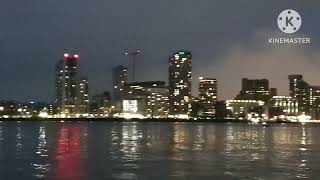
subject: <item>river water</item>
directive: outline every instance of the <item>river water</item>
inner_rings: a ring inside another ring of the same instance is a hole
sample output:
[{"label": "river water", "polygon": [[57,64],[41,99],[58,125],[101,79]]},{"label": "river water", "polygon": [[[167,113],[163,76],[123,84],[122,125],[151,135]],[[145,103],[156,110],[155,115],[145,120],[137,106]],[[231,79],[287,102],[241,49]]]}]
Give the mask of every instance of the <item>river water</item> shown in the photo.
[{"label": "river water", "polygon": [[320,177],[320,125],[282,124],[274,124],[268,127],[242,123],[204,123],[194,122],[184,123],[162,122],[62,122],[0,122],[0,179],[9,180],[34,179],[67,180],[123,179],[208,179],[316,179]]}]

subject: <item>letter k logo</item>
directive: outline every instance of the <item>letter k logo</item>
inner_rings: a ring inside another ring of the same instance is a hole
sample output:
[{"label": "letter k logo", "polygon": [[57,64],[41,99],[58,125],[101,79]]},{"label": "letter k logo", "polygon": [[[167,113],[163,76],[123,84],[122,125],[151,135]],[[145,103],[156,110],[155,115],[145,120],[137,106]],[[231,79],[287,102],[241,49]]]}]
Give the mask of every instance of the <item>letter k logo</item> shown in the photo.
[{"label": "letter k logo", "polygon": [[295,32],[298,31],[301,26],[302,22],[300,14],[294,10],[290,9],[286,10],[285,10],[280,13],[277,20],[278,26],[279,28],[282,32],[290,34]]},{"label": "letter k logo", "polygon": [[294,26],[291,21],[293,20],[293,17],[288,18],[290,17],[286,17],[286,26],[289,26],[289,24],[292,26]]}]

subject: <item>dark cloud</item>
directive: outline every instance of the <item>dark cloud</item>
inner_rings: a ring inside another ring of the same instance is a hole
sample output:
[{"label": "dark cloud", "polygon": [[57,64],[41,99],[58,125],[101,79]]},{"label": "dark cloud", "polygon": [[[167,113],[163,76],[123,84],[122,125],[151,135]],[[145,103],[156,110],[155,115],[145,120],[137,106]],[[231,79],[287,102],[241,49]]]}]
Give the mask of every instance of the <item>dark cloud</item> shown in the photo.
[{"label": "dark cloud", "polygon": [[[289,89],[288,74],[303,74],[306,81],[312,84],[320,84],[319,78],[317,78],[320,56],[319,48],[316,48],[308,44],[302,45],[294,44],[272,45],[268,44],[268,37],[283,37],[281,34],[274,32],[261,31],[256,33],[246,44],[240,43],[236,43],[225,50],[225,54],[219,57],[215,57],[216,61],[199,68],[205,70],[205,76],[214,77],[218,78],[219,89],[218,89],[220,98],[225,99],[235,98],[241,87],[241,78],[267,78],[270,82],[270,87],[278,88],[279,95],[289,95]],[[304,37],[307,35],[301,35],[298,37]],[[315,37],[312,41],[316,41]]]},{"label": "dark cloud", "polygon": [[[289,8],[297,9],[303,15],[303,26],[301,31],[315,38],[319,37],[320,28],[316,21],[319,15],[320,2],[315,0],[304,1],[296,0],[278,0],[260,1],[244,0],[240,1],[232,0],[219,1],[211,0],[134,0],[33,0],[25,1],[12,0],[3,2],[0,7],[0,81],[1,85],[0,94],[0,99],[37,100],[42,99],[48,101],[52,100],[54,92],[54,65],[65,51],[80,52],[82,73],[89,78],[91,92],[96,92],[111,88],[111,69],[113,65],[127,63],[127,59],[120,54],[124,51],[140,49],[144,52],[139,59],[140,68],[138,76],[140,80],[167,80],[167,60],[169,55],[177,49],[190,49],[193,53],[194,80],[202,74],[218,78],[222,85],[219,89],[223,97],[232,97],[239,87],[234,87],[223,85],[227,83],[239,84],[241,76],[247,75],[253,78],[263,76],[274,79],[279,77],[271,77],[266,71],[262,74],[256,74],[255,66],[249,69],[249,73],[234,70],[228,63],[239,60],[235,56],[239,56],[245,59],[254,59],[254,57],[268,55],[273,57],[280,53],[279,57],[289,57],[285,53],[292,50],[279,48],[275,51],[261,47],[256,50],[250,48],[260,45],[251,39],[259,32],[272,32],[277,31],[275,18],[281,10]],[[292,51],[296,52],[302,50],[301,58],[310,51],[316,53],[317,47],[302,49],[295,47]],[[283,74],[280,78],[282,83],[273,84],[284,90],[287,86],[287,81]],[[255,65],[261,69],[260,64],[267,63],[267,58],[257,58],[265,61]],[[312,72],[313,65],[310,69],[305,68],[302,73]],[[235,77],[230,79],[226,78],[231,72]],[[313,41],[313,45],[318,45],[317,41]]]}]

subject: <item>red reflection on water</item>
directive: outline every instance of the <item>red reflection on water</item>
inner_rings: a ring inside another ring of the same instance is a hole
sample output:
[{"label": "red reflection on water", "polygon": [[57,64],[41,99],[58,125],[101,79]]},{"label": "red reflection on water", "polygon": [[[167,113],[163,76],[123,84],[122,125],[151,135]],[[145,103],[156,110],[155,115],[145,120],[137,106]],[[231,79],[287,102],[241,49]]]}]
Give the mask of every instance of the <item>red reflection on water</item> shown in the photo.
[{"label": "red reflection on water", "polygon": [[62,127],[60,131],[60,137],[58,141],[56,152],[56,156],[54,158],[54,165],[53,174],[51,179],[56,180],[66,179],[69,180],[81,180],[86,179],[86,169],[84,160],[81,157],[80,131],[80,127],[74,126],[72,127]]}]

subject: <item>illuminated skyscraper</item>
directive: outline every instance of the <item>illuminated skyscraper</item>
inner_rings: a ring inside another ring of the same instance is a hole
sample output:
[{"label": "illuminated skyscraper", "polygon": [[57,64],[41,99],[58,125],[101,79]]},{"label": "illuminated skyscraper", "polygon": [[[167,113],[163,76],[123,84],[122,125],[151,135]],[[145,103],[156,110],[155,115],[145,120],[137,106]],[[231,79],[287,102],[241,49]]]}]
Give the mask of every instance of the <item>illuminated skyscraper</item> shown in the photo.
[{"label": "illuminated skyscraper", "polygon": [[298,101],[299,107],[299,113],[309,113],[310,106],[309,101],[310,97],[309,99],[310,93],[309,84],[303,80],[303,76],[301,75],[290,75],[288,76],[289,80],[289,84],[290,96]]},{"label": "illuminated skyscraper", "polygon": [[200,77],[199,80],[199,102],[204,109],[203,110],[205,116],[213,116],[215,113],[215,105],[217,101],[217,81],[216,79],[212,79]]},{"label": "illuminated skyscraper", "polygon": [[113,89],[113,100],[116,102],[123,100],[124,92],[124,84],[128,83],[128,68],[122,65],[118,65],[120,66],[117,66],[112,69],[112,73]]},{"label": "illuminated skyscraper", "polygon": [[76,114],[84,113],[84,109],[88,109],[85,106],[88,102],[87,98],[88,94],[88,85],[86,79],[80,80],[79,75],[78,66],[79,56],[78,54],[72,55],[66,53],[63,60],[60,60],[56,66],[56,95],[55,104],[57,108],[59,114],[64,114],[72,117],[78,115]]},{"label": "illuminated skyscraper", "polygon": [[314,119],[320,119],[320,86],[314,86],[309,84],[305,81],[303,80],[303,76],[301,75],[289,75],[289,84],[290,96],[298,101],[298,104],[299,114],[305,113],[306,115],[310,115]]},{"label": "illuminated skyscraper", "polygon": [[183,115],[188,115],[191,110],[191,105],[190,101],[191,97],[191,75],[192,65],[191,61],[192,59],[192,55],[190,51],[179,51],[175,53],[169,59],[169,95],[170,93],[169,100],[169,114],[174,116]]},{"label": "illuminated skyscraper", "polygon": [[301,89],[305,88],[307,85],[307,83],[303,81],[303,76],[301,75],[290,75],[288,76],[289,80],[289,86],[290,96],[294,98],[297,98],[299,93],[300,93]]},{"label": "illuminated skyscraper", "polygon": [[79,93],[80,91],[79,98],[79,109],[80,107],[79,111],[81,114],[88,113],[89,111],[89,105],[90,105],[89,103],[88,90],[89,92],[88,87],[88,80],[84,77],[80,79],[79,86]]}]

